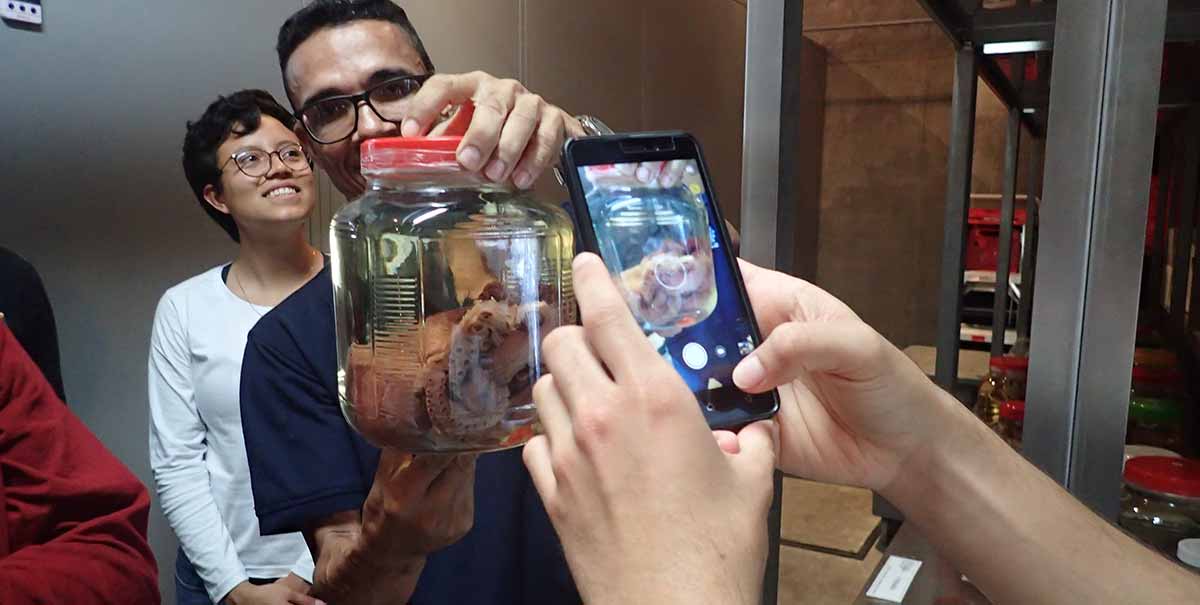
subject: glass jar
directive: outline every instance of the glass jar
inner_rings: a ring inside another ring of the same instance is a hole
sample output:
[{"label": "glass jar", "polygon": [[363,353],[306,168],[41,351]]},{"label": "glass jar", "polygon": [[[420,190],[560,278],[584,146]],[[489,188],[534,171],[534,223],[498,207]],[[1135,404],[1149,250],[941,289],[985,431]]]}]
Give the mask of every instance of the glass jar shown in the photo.
[{"label": "glass jar", "polygon": [[1128,462],[1132,458],[1147,456],[1155,456],[1177,458],[1181,457],[1178,453],[1162,448],[1143,445],[1126,445],[1124,448],[1124,457],[1123,464]]},{"label": "glass jar", "polygon": [[1026,394],[1029,361],[1027,357],[1011,357],[1006,357],[1008,364],[1005,369],[1006,373],[1006,388],[1005,395],[1011,400],[1025,400]]},{"label": "glass jar", "polygon": [[1021,447],[1023,434],[1023,423],[1025,412],[1025,400],[1010,400],[1002,403],[999,409],[999,433],[1013,448],[1019,451]]},{"label": "glass jar", "polygon": [[460,137],[374,139],[362,144],[361,170],[368,183],[367,192],[337,213],[331,224],[340,405],[348,422],[372,443],[415,452],[487,451],[520,445],[533,435],[536,414],[530,393],[542,371],[540,342],[556,326],[573,323],[575,310],[570,269],[574,249],[571,219],[559,208],[462,169],[455,156]]},{"label": "glass jar", "polygon": [[994,430],[999,431],[1000,407],[1005,401],[1025,400],[1028,365],[1028,357],[1003,356],[1001,357],[992,357],[989,362],[989,374],[981,383],[975,406],[975,414]]},{"label": "glass jar", "polygon": [[992,357],[989,362],[989,372],[980,385],[974,410],[975,414],[986,424],[996,430],[999,420],[999,403],[1003,401],[1002,396],[1005,378],[1003,368],[1003,357]]},{"label": "glass jar", "polygon": [[1178,357],[1172,352],[1166,349],[1154,347],[1137,347],[1134,353],[1134,366],[1164,369],[1178,369]]},{"label": "glass jar", "polygon": [[1133,458],[1126,462],[1124,472],[1124,488],[1121,498],[1120,526],[1169,556],[1175,555],[1180,540],[1200,537],[1200,461],[1181,458],[1149,456]]},{"label": "glass jar", "polygon": [[1137,445],[1146,445],[1177,451],[1181,448],[1183,439],[1183,407],[1177,400],[1161,398],[1135,397],[1131,399],[1129,410],[1126,443]]},{"label": "glass jar", "polygon": [[1183,375],[1176,369],[1168,367],[1136,366],[1132,370],[1131,397],[1143,397],[1182,399],[1184,394]]},{"label": "glass jar", "polygon": [[1136,349],[1142,349],[1161,348],[1163,341],[1159,333],[1152,325],[1146,324],[1138,324],[1136,331]]},{"label": "glass jar", "polygon": [[594,224],[597,243],[604,252],[603,257],[635,317],[646,332],[671,333],[698,323],[710,316],[717,304],[717,291],[707,210],[690,188],[682,184],[672,187],[648,187],[627,176],[615,165],[588,167],[588,181],[596,188],[587,197]]}]

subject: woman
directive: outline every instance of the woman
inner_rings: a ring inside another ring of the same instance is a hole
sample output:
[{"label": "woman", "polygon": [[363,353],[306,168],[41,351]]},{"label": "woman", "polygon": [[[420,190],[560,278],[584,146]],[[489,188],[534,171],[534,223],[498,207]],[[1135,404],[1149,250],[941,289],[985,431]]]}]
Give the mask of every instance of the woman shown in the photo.
[{"label": "woman", "polygon": [[324,256],[307,243],[305,223],[315,204],[316,188],[311,164],[292,128],[295,119],[265,91],[243,90],[213,102],[197,122],[189,122],[183,148],[184,172],[203,210],[240,245],[234,262],[210,269],[169,289],[162,297],[155,316],[149,362],[150,454],[161,505],[180,542],[176,576],[177,604],[317,603],[307,595],[313,564],[301,534],[261,537],[255,515],[239,407],[240,370],[247,334],[260,317],[323,269]]}]

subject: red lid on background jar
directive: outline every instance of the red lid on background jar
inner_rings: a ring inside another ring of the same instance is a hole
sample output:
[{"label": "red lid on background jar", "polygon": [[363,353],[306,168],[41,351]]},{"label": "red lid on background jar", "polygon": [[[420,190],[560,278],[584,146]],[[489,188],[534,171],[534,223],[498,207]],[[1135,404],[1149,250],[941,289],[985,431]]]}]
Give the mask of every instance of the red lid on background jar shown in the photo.
[{"label": "red lid on background jar", "polygon": [[1150,366],[1134,366],[1132,372],[1132,379],[1134,383],[1171,384],[1175,384],[1182,383],[1183,378],[1182,373],[1176,369]]},{"label": "red lid on background jar", "polygon": [[1027,370],[1029,363],[1028,357],[1007,356],[990,357],[989,366],[996,369],[1005,370]]},{"label": "red lid on background jar", "polygon": [[1004,401],[999,407],[999,415],[1001,419],[1012,421],[1023,421],[1025,413],[1025,401],[1021,400]]},{"label": "red lid on background jar", "polygon": [[1192,498],[1200,498],[1200,461],[1191,459],[1156,456],[1142,456],[1132,458],[1125,463],[1124,474],[1125,481],[1135,487],[1150,491],[1169,495]]},{"label": "red lid on background jar", "polygon": [[1139,366],[1162,367],[1173,368],[1178,366],[1178,357],[1172,352],[1163,348],[1143,347],[1137,347],[1134,353],[1134,365]]},{"label": "red lid on background jar", "polygon": [[462,136],[436,136],[432,137],[394,137],[369,139],[362,144],[360,150],[360,166],[363,173],[392,170],[415,171],[431,171],[438,172],[462,169],[457,160],[456,151],[462,140]]}]

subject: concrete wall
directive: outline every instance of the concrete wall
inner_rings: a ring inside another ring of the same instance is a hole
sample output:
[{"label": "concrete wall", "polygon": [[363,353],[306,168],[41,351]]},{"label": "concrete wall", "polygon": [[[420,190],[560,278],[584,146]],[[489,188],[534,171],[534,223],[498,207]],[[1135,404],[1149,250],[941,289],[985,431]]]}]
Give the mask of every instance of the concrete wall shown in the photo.
[{"label": "concrete wall", "polygon": [[[855,308],[861,316],[897,345],[934,344],[945,194],[949,114],[953,77],[953,47],[915,0],[831,0],[806,4],[805,35],[827,52],[825,124],[821,194],[817,282]],[[1000,193],[1006,113],[991,91],[981,82],[978,103],[977,134],[973,192]],[[880,27],[862,27],[831,31],[822,28],[874,22],[922,20],[926,22]]]},{"label": "concrete wall", "polygon": [[[167,0],[111,2],[46,3],[46,25],[38,32],[0,24],[0,171],[0,243],[28,257],[42,273],[59,319],[65,381],[73,410],[148,485],[152,485],[146,447],[146,354],[154,307],[165,288],[232,257],[232,243],[199,211],[178,165],[184,125],[218,93],[246,87],[263,87],[283,97],[273,47],[277,28],[304,0],[260,0],[256,2]],[[695,131],[706,145],[725,212],[736,221],[740,187],[741,109],[745,6],[733,0],[652,1],[615,0],[414,0],[404,3],[441,71],[487,70],[498,75],[522,77],[529,87],[572,112],[597,114],[618,129],[679,128]],[[175,540],[157,507],[151,518],[151,540],[160,563],[160,585],[171,600]],[[311,231],[318,241],[339,198],[326,181],[323,213],[314,219]],[[544,180],[538,191],[562,201],[566,193]]]}]

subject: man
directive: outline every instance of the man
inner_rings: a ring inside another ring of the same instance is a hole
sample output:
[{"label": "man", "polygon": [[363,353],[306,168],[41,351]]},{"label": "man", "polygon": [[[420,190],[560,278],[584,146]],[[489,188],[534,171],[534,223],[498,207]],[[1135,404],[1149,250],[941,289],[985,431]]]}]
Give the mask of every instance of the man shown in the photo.
[{"label": "man", "polygon": [[582,594],[588,603],[758,603],[767,545],[766,516],[771,500],[773,466],[805,478],[870,488],[897,505],[911,523],[994,603],[1195,603],[1200,592],[1200,575],[1188,573],[1101,519],[1025,460],[839,300],[803,280],[742,263],[747,292],[767,340],[734,371],[734,382],[750,393],[779,388],[782,403],[776,419],[712,437],[692,393],[645,340],[598,258],[582,254],[573,265],[577,288],[591,293],[579,302],[583,326],[558,328],[545,339],[543,355],[552,374],[539,380],[534,395],[545,434],[528,442],[524,456],[561,538]]},{"label": "man", "polygon": [[15,605],[36,603],[159,604],[156,563],[145,537],[150,503],[147,489],[112,455],[64,405],[11,332],[0,319],[0,603]]},{"label": "man", "polygon": [[[264,534],[303,530],[315,555],[314,596],[341,605],[382,602],[442,603],[566,603],[579,601],[555,536],[516,450],[474,457],[425,456],[414,458],[372,447],[347,425],[338,407],[331,280],[328,268],[265,316],[250,333],[242,370],[241,407],[257,515]],[[386,0],[317,0],[291,17],[281,28],[277,50],[289,99],[302,120],[297,132],[341,192],[353,200],[366,186],[359,172],[359,145],[369,138],[442,132],[453,126],[464,134],[457,156],[466,169],[479,170],[490,179],[527,187],[554,162],[564,137],[584,134],[580,122],[512,80],[500,80],[485,74],[433,75],[433,64],[403,10]],[[370,100],[382,87],[411,93],[403,115],[380,115]],[[438,123],[445,109],[472,103],[475,108],[449,123]]]}]

